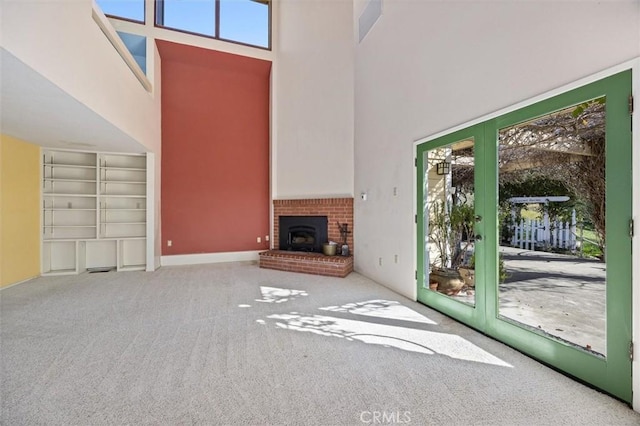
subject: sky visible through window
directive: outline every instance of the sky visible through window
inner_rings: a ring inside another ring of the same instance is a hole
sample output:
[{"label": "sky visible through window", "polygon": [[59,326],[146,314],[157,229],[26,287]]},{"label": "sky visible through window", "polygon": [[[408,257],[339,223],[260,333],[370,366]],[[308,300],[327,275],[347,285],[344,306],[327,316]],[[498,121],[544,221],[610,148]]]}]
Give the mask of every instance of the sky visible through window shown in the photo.
[{"label": "sky visible through window", "polygon": [[144,0],[97,0],[97,3],[105,14],[124,18],[142,22],[144,21]]},{"label": "sky visible through window", "polygon": [[215,36],[215,0],[164,0],[164,21],[163,26],[187,31],[210,36]]},{"label": "sky visible through window", "polygon": [[251,0],[220,0],[220,37],[226,39],[264,47],[268,47],[268,24],[269,20],[268,11],[268,6]]},{"label": "sky visible through window", "polygon": [[[219,38],[262,47],[268,47],[269,29],[269,17],[268,6],[264,3],[252,0],[220,0],[220,19]],[[205,35],[211,37],[215,37],[215,0],[164,0],[165,9],[163,26],[174,29]],[[144,0],[96,0],[106,15],[144,22]]]}]

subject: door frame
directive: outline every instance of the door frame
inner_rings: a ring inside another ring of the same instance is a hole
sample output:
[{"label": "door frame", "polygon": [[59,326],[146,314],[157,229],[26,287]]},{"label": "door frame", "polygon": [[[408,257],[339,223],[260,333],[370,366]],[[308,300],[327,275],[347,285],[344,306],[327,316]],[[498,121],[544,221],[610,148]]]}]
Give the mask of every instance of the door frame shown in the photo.
[{"label": "door frame", "polygon": [[[632,74],[631,90],[635,97],[640,99],[638,88],[640,88],[640,58],[636,58],[581,79],[510,106],[456,126],[414,141],[413,156],[416,160],[419,153],[419,146],[427,142],[497,118],[579,88],[627,70],[631,70]],[[632,258],[631,285],[632,297],[631,310],[632,338],[633,342],[640,342],[640,184],[632,187],[632,216],[636,224],[636,229],[631,241],[633,254]],[[636,111],[632,117],[632,124],[635,131],[632,136],[632,164],[640,166],[640,105],[636,100]],[[632,363],[632,405],[640,412],[640,355],[636,355]],[[414,227],[413,239],[414,255],[414,266],[417,273],[419,264],[417,247],[418,241],[418,223]],[[414,194],[418,194],[418,168],[414,166]],[[640,182],[640,167],[634,167],[632,176],[633,182]],[[421,214],[417,198],[413,196],[414,214]],[[416,301],[418,284],[416,279],[415,287]],[[636,354],[640,354],[640,345],[636,350]]]}]

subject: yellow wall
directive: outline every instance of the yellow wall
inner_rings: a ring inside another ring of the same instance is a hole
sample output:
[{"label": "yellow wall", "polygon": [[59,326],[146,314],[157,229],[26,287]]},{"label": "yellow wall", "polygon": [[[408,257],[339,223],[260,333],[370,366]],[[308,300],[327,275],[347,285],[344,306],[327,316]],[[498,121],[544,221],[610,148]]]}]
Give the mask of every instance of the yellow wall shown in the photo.
[{"label": "yellow wall", "polygon": [[40,219],[40,164],[39,159],[40,151],[39,147],[0,133],[0,287],[23,281],[40,274],[40,241],[39,237]]}]

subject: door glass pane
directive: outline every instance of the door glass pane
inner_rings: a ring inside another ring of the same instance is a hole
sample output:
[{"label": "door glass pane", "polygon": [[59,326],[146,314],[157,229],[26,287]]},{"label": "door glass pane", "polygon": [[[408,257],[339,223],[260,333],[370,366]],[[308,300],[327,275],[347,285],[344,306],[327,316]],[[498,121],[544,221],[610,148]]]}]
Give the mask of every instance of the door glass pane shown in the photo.
[{"label": "door glass pane", "polygon": [[540,333],[554,336],[589,351],[606,355],[606,339],[605,186],[605,98],[600,98],[500,130],[499,141],[499,315]]},{"label": "door glass pane", "polygon": [[423,219],[425,234],[424,264],[428,266],[428,279],[424,280],[428,288],[468,304],[475,305],[474,218],[474,139],[468,139],[430,150],[424,154],[423,164],[425,165]]}]

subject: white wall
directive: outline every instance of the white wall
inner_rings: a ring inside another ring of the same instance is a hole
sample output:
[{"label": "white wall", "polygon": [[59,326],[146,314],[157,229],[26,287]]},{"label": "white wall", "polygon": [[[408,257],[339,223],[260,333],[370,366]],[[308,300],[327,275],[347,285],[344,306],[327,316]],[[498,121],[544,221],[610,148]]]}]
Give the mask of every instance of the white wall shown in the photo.
[{"label": "white wall", "polygon": [[[355,213],[356,270],[409,297],[415,298],[413,201],[415,192],[413,173],[413,145],[414,141],[521,101],[640,55],[639,35],[640,7],[637,1],[594,2],[562,2],[482,1],[439,1],[417,2],[384,0],[382,16],[356,50],[355,79],[355,193],[368,192],[367,202],[356,196]],[[355,27],[364,4],[360,1],[354,4],[354,23]]]},{"label": "white wall", "polygon": [[278,22],[273,41],[275,60],[273,69],[272,136],[272,155],[273,197],[278,199],[341,196],[353,196],[353,145],[354,131],[353,110],[354,106],[353,7],[350,1],[304,0],[281,0],[274,10],[274,22]]},{"label": "white wall", "polygon": [[52,83],[121,130],[150,151],[158,151],[160,147],[160,132],[159,99],[145,90],[92,18],[92,0],[71,1],[20,1],[2,2],[2,47]]}]

